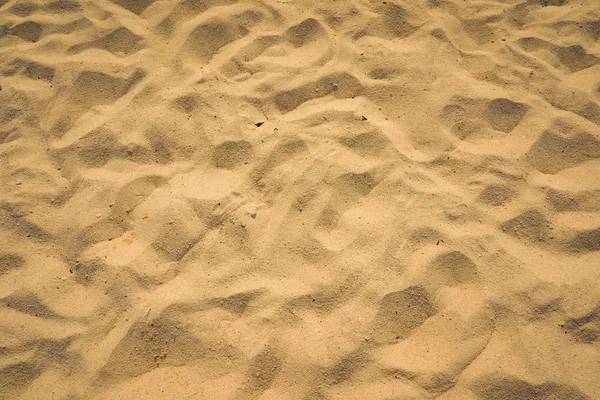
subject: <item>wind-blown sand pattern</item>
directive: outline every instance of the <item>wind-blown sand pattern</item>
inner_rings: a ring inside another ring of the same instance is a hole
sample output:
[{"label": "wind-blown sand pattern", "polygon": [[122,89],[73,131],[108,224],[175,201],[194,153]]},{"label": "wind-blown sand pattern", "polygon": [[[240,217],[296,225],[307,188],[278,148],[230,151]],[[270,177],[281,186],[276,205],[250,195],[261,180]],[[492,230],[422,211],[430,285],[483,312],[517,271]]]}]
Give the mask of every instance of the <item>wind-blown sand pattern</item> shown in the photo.
[{"label": "wind-blown sand pattern", "polygon": [[600,2],[593,0],[321,0],[197,0],[0,1],[0,361],[0,398],[5,399],[540,399],[600,399]]}]

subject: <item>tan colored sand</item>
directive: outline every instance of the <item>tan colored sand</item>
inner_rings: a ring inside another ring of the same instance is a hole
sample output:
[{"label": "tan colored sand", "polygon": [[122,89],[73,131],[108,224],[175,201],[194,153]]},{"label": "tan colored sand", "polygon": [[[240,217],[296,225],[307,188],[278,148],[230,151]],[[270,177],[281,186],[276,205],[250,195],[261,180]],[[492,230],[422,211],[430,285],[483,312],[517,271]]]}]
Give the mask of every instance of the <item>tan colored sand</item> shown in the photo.
[{"label": "tan colored sand", "polygon": [[255,0],[0,0],[0,399],[452,399],[459,400],[600,399],[600,3],[595,0]]}]

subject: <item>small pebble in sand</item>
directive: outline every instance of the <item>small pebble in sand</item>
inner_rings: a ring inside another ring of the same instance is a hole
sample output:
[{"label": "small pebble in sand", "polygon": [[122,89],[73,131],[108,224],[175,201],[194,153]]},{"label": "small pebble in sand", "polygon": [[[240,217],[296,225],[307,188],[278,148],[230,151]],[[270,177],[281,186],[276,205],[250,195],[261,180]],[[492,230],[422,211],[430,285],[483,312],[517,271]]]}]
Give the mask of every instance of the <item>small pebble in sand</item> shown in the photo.
[{"label": "small pebble in sand", "polygon": [[250,214],[251,218],[255,219],[257,215],[256,212],[251,212]]},{"label": "small pebble in sand", "polygon": [[22,181],[18,180],[16,181],[16,185],[21,185],[22,183]]},{"label": "small pebble in sand", "polygon": [[170,225],[171,225],[175,222],[173,220],[169,220],[168,223]]},{"label": "small pebble in sand", "polygon": [[96,214],[96,218],[101,218],[102,216],[102,214]]}]

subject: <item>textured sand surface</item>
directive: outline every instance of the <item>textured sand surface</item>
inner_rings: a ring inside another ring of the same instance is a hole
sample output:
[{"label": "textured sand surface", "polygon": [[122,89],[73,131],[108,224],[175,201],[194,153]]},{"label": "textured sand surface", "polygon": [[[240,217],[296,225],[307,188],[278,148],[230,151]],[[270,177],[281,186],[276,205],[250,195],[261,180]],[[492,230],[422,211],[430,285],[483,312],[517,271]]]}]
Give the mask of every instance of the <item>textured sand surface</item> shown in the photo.
[{"label": "textured sand surface", "polygon": [[600,399],[600,3],[596,0],[254,0],[106,0],[0,1],[0,399],[491,399]]}]

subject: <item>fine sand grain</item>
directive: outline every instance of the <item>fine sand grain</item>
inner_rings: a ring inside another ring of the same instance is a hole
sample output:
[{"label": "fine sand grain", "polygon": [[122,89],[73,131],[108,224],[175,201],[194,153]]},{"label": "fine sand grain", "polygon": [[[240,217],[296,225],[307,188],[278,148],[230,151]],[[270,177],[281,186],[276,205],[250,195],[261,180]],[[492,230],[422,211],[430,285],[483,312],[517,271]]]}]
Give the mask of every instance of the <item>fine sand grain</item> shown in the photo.
[{"label": "fine sand grain", "polygon": [[600,4],[596,0],[0,0],[0,399],[341,399],[566,400],[600,399]]}]

